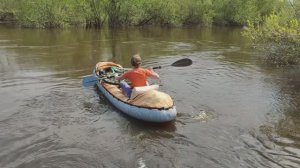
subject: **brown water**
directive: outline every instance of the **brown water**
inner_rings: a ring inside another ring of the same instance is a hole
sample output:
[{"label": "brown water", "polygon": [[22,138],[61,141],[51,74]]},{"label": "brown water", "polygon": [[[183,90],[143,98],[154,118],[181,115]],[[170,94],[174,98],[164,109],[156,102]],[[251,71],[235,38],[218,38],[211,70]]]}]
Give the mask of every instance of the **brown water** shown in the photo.
[{"label": "brown water", "polygon": [[[240,34],[241,29],[225,28],[199,29],[194,28],[180,29],[142,28],[144,29],[98,30],[70,29],[66,30],[45,30],[23,29],[1,26],[0,33],[0,168],[30,168],[51,167],[72,168],[133,167],[146,168],[159,167],[234,168],[245,167],[300,168],[300,67],[281,67],[269,66],[262,62],[260,53],[249,47],[249,43]],[[193,60],[193,65],[186,67],[175,67],[167,66],[157,71],[161,77],[161,90],[170,94],[174,99],[179,114],[174,122],[163,124],[154,124],[146,123],[130,118],[114,108],[95,88],[84,88],[81,83],[83,76],[90,74],[94,65],[99,61],[115,61],[128,67],[130,55],[139,53],[143,56],[145,66],[168,65],[182,58],[189,58]]]}]

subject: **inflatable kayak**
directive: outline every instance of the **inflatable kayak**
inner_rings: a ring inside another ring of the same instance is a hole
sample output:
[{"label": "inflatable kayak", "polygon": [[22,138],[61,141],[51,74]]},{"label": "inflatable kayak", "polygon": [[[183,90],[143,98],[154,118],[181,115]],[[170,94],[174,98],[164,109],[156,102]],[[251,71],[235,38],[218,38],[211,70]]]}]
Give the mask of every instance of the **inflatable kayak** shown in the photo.
[{"label": "inflatable kayak", "polygon": [[93,75],[98,78],[97,86],[102,94],[118,109],[124,113],[134,118],[146,121],[153,122],[166,122],[171,121],[175,119],[177,114],[175,105],[171,97],[167,94],[163,92],[157,90],[158,85],[150,85],[150,86],[134,88],[133,90],[133,94],[130,98],[126,96],[118,85],[118,81],[114,79],[115,74],[121,75],[125,70],[121,65],[110,62],[100,62],[96,64],[96,66]]}]

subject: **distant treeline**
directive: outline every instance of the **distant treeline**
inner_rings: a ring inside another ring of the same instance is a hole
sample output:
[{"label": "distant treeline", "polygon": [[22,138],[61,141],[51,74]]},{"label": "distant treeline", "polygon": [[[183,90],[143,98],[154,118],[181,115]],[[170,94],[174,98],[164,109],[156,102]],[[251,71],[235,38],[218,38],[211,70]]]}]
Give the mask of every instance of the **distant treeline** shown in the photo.
[{"label": "distant treeline", "polygon": [[0,20],[5,21],[12,21],[16,22],[20,25],[25,27],[46,28],[76,26],[96,27],[100,28],[104,26],[114,27],[127,26],[144,26],[149,25],[172,26],[208,26],[213,24],[226,25],[246,25],[248,21],[253,22],[263,22],[264,18],[274,12],[282,10],[281,9],[286,0],[0,0]]},{"label": "distant treeline", "polygon": [[101,28],[105,26],[111,27],[138,26],[156,25],[165,27],[182,26],[199,26],[222,25],[244,26],[244,35],[250,39],[256,46],[266,52],[268,61],[278,64],[300,64],[300,27],[299,23],[300,17],[300,0],[0,0],[0,21],[14,22],[23,27],[38,28],[62,28],[72,26],[77,26]]}]

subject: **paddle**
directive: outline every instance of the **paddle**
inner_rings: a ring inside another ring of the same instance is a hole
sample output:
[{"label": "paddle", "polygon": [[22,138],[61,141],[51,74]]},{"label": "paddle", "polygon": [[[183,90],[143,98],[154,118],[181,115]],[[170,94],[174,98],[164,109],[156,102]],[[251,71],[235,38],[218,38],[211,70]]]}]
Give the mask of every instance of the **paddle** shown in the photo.
[{"label": "paddle", "polygon": [[83,81],[82,82],[83,86],[88,87],[93,86],[97,83],[98,79],[95,75],[90,75],[83,77]]},{"label": "paddle", "polygon": [[[90,75],[83,77],[83,82],[82,80],[83,86],[87,87],[95,85],[99,79],[94,75]],[[166,65],[166,66],[183,67],[188,66],[192,64],[192,60],[188,58],[185,58],[178,60],[170,65]],[[153,67],[153,69],[160,69],[163,67],[161,66],[155,66],[157,67]]]},{"label": "paddle", "polygon": [[[181,67],[183,67],[188,66],[192,64],[192,60],[188,58],[185,58],[178,60],[170,65],[166,65],[168,66]],[[157,67],[153,67],[153,69],[160,69],[163,67],[161,66],[155,66]]]}]

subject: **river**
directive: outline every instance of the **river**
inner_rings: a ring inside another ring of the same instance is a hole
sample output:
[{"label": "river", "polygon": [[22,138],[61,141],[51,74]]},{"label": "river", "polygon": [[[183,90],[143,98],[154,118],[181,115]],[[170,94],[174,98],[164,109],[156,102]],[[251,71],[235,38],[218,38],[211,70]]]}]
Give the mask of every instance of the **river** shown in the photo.
[{"label": "river", "polygon": [[[33,29],[24,29],[2,25],[0,31],[0,168],[7,168],[100,168],[104,167],[115,168],[148,168],[159,167],[182,168],[186,167],[203,168],[300,168],[300,66],[276,66],[266,64],[262,58],[262,53],[252,48],[248,40],[241,36],[241,29],[216,27],[208,28],[131,28],[114,30],[106,29],[99,30],[78,28],[41,30]],[[94,65],[99,61],[114,61],[130,68],[129,58],[138,52],[143,58],[144,67],[162,65],[163,69],[155,70],[161,77],[161,90],[171,95],[175,102],[178,113],[176,121],[164,124],[145,123],[128,117],[113,107],[94,87],[86,88],[82,86],[82,77],[91,74]],[[173,67],[168,65],[182,58],[190,58],[194,63],[187,67]]]}]

